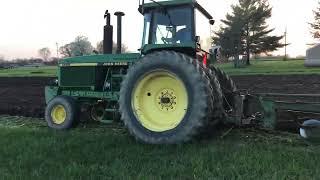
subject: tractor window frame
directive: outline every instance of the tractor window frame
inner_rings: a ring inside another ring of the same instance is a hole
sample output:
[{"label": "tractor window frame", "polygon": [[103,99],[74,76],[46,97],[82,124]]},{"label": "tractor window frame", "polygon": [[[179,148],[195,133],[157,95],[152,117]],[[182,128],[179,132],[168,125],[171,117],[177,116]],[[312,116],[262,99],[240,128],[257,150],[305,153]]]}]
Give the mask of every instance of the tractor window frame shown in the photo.
[{"label": "tractor window frame", "polygon": [[145,13],[144,16],[144,25],[143,30],[142,45],[143,46],[150,43],[150,38],[149,34],[150,34],[152,27],[151,29],[152,25],[152,20],[153,14],[151,13]]},{"label": "tractor window frame", "polygon": [[[208,17],[203,11],[196,6],[194,9],[194,18],[195,32],[195,36],[197,36],[201,39],[199,40],[201,41],[197,42],[200,46],[199,50],[200,49],[206,52],[209,52],[210,48],[208,49],[203,49],[206,47],[202,46],[208,42],[204,42],[208,39],[202,37],[206,37],[201,34],[203,33],[198,34],[199,30],[198,29],[199,27],[197,26],[198,24],[199,19],[202,19],[203,23],[205,22],[204,19],[206,19],[208,24],[208,32],[209,30],[208,36],[209,34],[208,38],[212,37],[211,36],[211,30],[212,32],[211,26],[209,22],[210,19]],[[199,18],[200,17],[202,18]]]},{"label": "tractor window frame", "polygon": [[[154,8],[145,13],[144,16],[151,16],[150,19],[150,21],[149,32],[145,32],[147,31],[146,22],[146,18],[143,19],[145,19],[144,26],[143,45],[147,45],[146,42],[149,44],[157,44],[153,43],[153,37],[152,35],[154,27],[155,19],[155,14],[159,12],[161,10],[158,8]],[[190,42],[196,43],[195,32],[195,7],[192,5],[179,5],[177,6],[172,6],[167,8],[168,11],[170,11],[170,9],[183,8],[189,9],[187,10],[189,11],[190,9],[191,20],[190,24],[191,28],[191,38],[192,38]],[[146,40],[146,38],[148,38],[147,41]],[[183,44],[182,42],[181,44]]]}]

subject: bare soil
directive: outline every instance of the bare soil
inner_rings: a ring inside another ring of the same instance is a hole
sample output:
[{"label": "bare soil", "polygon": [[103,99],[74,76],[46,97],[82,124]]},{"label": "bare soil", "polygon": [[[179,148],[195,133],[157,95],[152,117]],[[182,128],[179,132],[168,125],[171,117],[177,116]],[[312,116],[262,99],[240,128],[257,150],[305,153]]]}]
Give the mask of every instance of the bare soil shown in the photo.
[{"label": "bare soil", "polygon": [[44,91],[44,87],[51,82],[54,78],[36,78],[0,78],[0,114],[16,115],[20,116],[33,117],[43,117],[44,115],[45,102]]},{"label": "bare soil", "polygon": [[276,93],[299,94],[320,94],[319,89],[320,91],[320,75],[256,75],[252,76],[234,76],[232,77],[236,84],[238,89],[242,89],[247,90],[252,93]]},{"label": "bare soil", "polygon": [[[44,87],[54,80],[54,78],[36,78],[0,78],[0,114],[5,114],[32,117],[43,117],[44,115],[45,104]],[[252,93],[291,93],[302,94],[310,93],[312,94],[319,93],[320,85],[320,75],[274,75],[270,76],[260,75],[254,76],[232,76],[237,85],[238,89],[247,90]]]}]

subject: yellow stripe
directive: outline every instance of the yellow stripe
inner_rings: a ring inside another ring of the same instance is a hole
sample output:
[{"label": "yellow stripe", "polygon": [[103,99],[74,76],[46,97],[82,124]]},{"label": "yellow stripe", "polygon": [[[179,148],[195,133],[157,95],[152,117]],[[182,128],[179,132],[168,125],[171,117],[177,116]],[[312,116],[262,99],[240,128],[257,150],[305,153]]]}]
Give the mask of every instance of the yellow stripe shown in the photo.
[{"label": "yellow stripe", "polygon": [[99,64],[97,63],[74,63],[70,64],[70,66],[75,67],[88,66],[96,66]]},{"label": "yellow stripe", "polygon": [[61,64],[58,66],[63,67],[91,67],[100,65],[101,66],[127,66],[128,64],[128,62],[107,62],[103,63],[75,63],[65,64]]}]

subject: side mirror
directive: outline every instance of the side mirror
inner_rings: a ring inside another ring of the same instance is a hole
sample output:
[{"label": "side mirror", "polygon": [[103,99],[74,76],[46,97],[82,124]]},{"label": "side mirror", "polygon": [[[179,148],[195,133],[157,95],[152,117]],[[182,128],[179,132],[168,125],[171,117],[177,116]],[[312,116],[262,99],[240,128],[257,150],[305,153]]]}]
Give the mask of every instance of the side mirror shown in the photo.
[{"label": "side mirror", "polygon": [[215,20],[214,19],[210,19],[212,20],[209,20],[210,25],[214,25],[215,24]]}]

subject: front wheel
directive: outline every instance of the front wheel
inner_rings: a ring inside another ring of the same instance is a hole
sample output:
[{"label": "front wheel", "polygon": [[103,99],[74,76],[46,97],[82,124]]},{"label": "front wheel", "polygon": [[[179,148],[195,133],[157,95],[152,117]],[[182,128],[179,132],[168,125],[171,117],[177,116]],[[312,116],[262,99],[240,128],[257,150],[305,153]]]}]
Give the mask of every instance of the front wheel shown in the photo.
[{"label": "front wheel", "polygon": [[66,130],[71,128],[78,123],[78,118],[79,112],[76,101],[72,98],[67,96],[57,96],[49,102],[46,108],[45,116],[45,120],[46,120],[49,127],[54,129],[61,130]]}]

